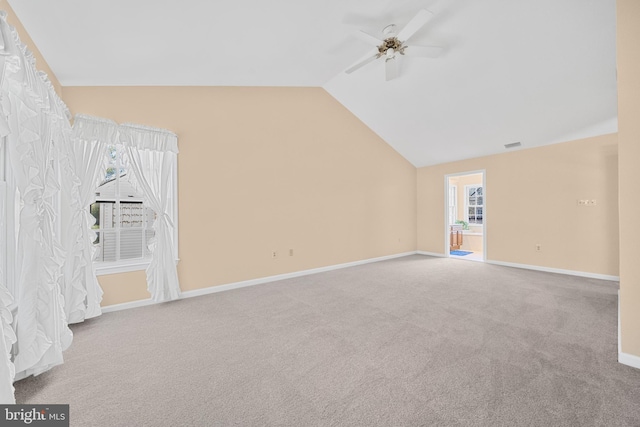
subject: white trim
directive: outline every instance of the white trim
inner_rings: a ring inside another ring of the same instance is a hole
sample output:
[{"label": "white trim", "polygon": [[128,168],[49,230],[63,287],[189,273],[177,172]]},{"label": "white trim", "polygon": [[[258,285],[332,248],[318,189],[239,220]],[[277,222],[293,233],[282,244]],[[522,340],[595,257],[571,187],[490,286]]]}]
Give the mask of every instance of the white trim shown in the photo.
[{"label": "white trim", "polygon": [[618,362],[625,365],[640,369],[640,357],[626,353],[622,353],[621,336],[621,328],[620,305],[620,292],[618,289]]},{"label": "white trim", "polygon": [[620,360],[620,356],[622,353],[622,332],[620,329],[620,288],[618,288],[618,360]]},{"label": "white trim", "polygon": [[427,256],[437,257],[446,258],[447,256],[446,254],[429,252],[423,251],[416,251],[416,254]]},{"label": "white trim", "polygon": [[621,352],[619,352],[618,357],[618,362],[625,365],[635,368],[640,369],[640,357],[633,355]]},{"label": "white trim", "polygon": [[486,263],[501,266],[517,268],[540,271],[561,274],[590,278],[612,281],[619,281],[619,276],[607,275],[602,274],[578,271],[554,268],[524,264],[506,262],[490,260],[486,260]]},{"label": "white trim", "polygon": [[[416,251],[408,252],[385,256],[346,263],[288,273],[243,281],[182,292],[181,299],[194,297],[235,289],[267,283],[282,280],[320,273],[350,267],[383,261],[407,256],[416,254]],[[101,307],[103,313],[111,312],[156,304],[151,298],[147,299]]]},{"label": "white trim", "polygon": [[483,204],[483,221],[482,225],[483,243],[483,262],[487,262],[487,201],[487,196],[486,175],[486,171],[484,168],[482,171],[482,177],[483,199],[484,197]]},{"label": "white trim", "polygon": [[150,298],[142,300],[138,300],[124,303],[110,305],[101,307],[101,311],[103,314],[106,313],[119,311],[146,306],[158,304],[159,303],[154,301]]},{"label": "white trim", "polygon": [[619,357],[622,352],[621,347],[621,327],[620,306],[620,292],[619,288],[617,292],[618,298],[618,302],[617,306],[618,314],[618,322],[617,326],[618,334],[618,351]]},{"label": "white trim", "polygon": [[143,260],[137,259],[135,260],[125,260],[114,262],[94,262],[97,277],[98,276],[121,273],[144,270],[148,267],[150,263],[150,259],[145,259]]},{"label": "white trim", "polygon": [[[455,223],[455,221],[457,217],[458,212],[457,193],[457,185],[450,185],[448,186],[447,205],[448,206],[447,213],[447,217],[448,225],[456,224]],[[450,209],[453,207],[455,211],[453,223],[451,220],[451,214]],[[451,192],[455,193],[454,202],[452,207],[451,203]]]},{"label": "white trim", "polygon": [[450,224],[448,224],[449,208],[449,198],[450,194],[449,189],[450,184],[449,181],[449,175],[445,175],[444,180],[444,197],[445,199],[443,204],[444,206],[444,249],[445,253],[442,255],[445,257],[449,257],[450,243],[451,235],[450,228]]}]

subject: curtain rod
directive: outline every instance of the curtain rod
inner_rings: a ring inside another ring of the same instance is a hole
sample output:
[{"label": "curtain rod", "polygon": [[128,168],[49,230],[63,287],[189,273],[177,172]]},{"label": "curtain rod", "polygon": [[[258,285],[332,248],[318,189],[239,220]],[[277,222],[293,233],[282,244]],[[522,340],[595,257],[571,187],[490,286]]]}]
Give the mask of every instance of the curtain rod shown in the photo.
[{"label": "curtain rod", "polygon": [[78,119],[81,119],[85,121],[91,121],[103,124],[110,124],[115,126],[119,126],[118,125],[115,121],[109,119],[88,115],[79,113],[74,116],[74,121]]},{"label": "curtain rod", "polygon": [[110,119],[93,116],[79,113],[75,115],[75,120],[80,119],[83,121],[92,122],[103,124],[111,125],[117,128],[125,128],[133,130],[148,131],[170,136],[175,136],[177,139],[177,134],[169,130],[165,129],[152,127],[144,125],[132,123],[124,123],[120,124]]},{"label": "curtain rod", "polygon": [[177,137],[177,134],[169,130],[161,128],[157,128],[139,124],[129,123],[124,123],[120,125],[120,126],[128,128],[135,130],[141,130],[154,132],[162,134],[166,134]]}]

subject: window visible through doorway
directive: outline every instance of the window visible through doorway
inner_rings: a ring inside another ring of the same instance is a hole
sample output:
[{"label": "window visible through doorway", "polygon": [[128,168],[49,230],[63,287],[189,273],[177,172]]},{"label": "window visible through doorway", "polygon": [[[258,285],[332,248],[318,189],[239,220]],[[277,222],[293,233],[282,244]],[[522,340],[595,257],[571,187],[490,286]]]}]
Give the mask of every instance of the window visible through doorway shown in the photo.
[{"label": "window visible through doorway", "polygon": [[470,224],[483,225],[484,198],[482,186],[465,186],[465,196],[466,194],[465,203],[465,220]]}]

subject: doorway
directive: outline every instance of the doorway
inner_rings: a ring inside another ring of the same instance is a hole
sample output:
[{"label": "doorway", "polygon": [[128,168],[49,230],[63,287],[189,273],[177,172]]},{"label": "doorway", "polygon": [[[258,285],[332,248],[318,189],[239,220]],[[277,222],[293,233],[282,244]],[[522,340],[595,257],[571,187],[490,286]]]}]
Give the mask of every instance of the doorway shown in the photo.
[{"label": "doorway", "polygon": [[481,262],[486,260],[486,189],[485,170],[445,175],[445,252],[447,257]]}]

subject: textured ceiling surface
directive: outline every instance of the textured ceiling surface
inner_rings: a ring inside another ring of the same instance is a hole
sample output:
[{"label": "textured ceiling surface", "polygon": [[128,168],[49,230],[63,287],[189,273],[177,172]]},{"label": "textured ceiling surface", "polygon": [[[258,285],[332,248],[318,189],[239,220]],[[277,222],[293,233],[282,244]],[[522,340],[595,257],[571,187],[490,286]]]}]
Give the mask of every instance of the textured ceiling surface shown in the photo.
[{"label": "textured ceiling surface", "polygon": [[[410,0],[406,1],[358,0],[283,0],[191,1],[114,0],[102,3],[72,0],[8,0],[63,86],[157,85],[258,86],[321,86],[416,167],[504,152],[504,144],[518,141],[526,148],[617,131],[616,59],[615,54],[615,0],[539,0],[535,1]],[[359,29],[381,39],[383,27],[394,22],[401,29],[422,7],[434,13],[432,19],[409,40],[409,45],[436,45],[445,48],[439,58],[399,57],[399,78],[385,82],[383,58],[375,61],[349,75],[343,72],[372,48],[352,35]]]}]

